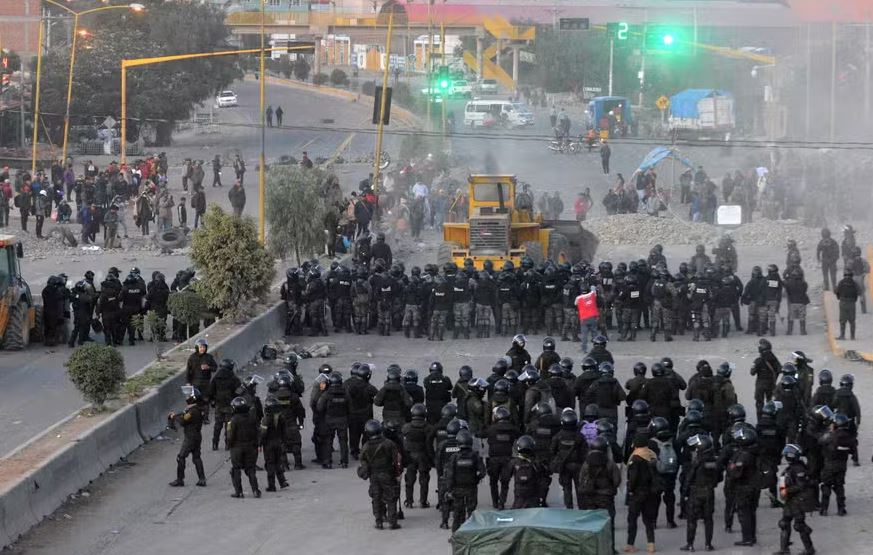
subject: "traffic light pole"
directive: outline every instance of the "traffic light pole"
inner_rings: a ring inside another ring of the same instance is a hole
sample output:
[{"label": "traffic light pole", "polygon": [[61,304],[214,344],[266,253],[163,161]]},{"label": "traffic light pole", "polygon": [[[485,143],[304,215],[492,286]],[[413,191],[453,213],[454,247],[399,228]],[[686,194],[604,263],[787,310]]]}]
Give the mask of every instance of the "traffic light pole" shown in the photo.
[{"label": "traffic light pole", "polygon": [[609,45],[609,61],[608,84],[608,96],[612,96],[613,92],[614,58],[614,39],[610,36]]},{"label": "traffic light pole", "polygon": [[392,36],[394,16],[394,7],[392,6],[389,16],[386,43],[386,51],[385,66],[383,74],[382,90],[377,131],[376,143],[374,161],[375,159],[372,185],[377,192],[379,189],[379,183],[384,126],[390,67],[391,40]]}]

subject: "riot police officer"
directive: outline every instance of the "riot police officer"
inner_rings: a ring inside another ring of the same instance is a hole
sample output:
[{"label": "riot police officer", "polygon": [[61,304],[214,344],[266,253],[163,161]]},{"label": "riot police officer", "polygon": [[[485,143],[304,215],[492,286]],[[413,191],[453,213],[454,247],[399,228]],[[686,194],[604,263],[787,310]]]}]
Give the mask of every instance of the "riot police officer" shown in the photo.
[{"label": "riot police officer", "polygon": [[[226,439],[231,458],[231,478],[234,489],[233,498],[243,498],[243,494],[241,477],[243,472],[247,475],[253,494],[257,498],[261,497],[256,474],[256,462],[258,453],[259,435],[259,423],[251,418],[249,404],[241,397],[236,397],[230,403],[233,415],[227,425]],[[216,416],[216,422],[220,419]]]},{"label": "riot police officer", "polygon": [[200,409],[202,398],[198,388],[191,386],[183,386],[183,391],[186,395],[186,409],[180,414],[170,413],[168,419],[173,427],[177,421],[183,426],[184,439],[177,457],[177,479],[168,485],[175,487],[183,487],[187,455],[191,455],[198,477],[197,486],[206,487],[205,473],[201,457],[201,449],[202,437],[201,433],[202,421],[202,415]]}]

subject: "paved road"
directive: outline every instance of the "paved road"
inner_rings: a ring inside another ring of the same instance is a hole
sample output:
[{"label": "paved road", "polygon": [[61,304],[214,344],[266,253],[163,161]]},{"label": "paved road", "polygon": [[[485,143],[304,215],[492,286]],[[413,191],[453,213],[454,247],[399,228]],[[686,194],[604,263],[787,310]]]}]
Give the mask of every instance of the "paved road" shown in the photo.
[{"label": "paved road", "polygon": [[[447,553],[447,533],[438,529],[438,515],[434,510],[408,509],[403,531],[373,531],[366,484],[357,478],[353,469],[326,471],[313,467],[290,473],[291,489],[256,500],[249,497],[242,501],[230,500],[229,465],[224,452],[204,452],[210,487],[173,489],[165,485],[173,477],[178,440],[150,443],[129,458],[136,465],[120,468],[90,485],[88,497],[74,500],[19,542],[11,552],[44,555],[72,553],[102,555],[175,551],[204,552],[216,546],[216,526],[223,526],[222,551],[245,554],[282,553],[292,541],[297,550],[314,553],[354,551],[361,554]],[[460,364],[471,364],[478,376],[486,376],[494,360],[508,348],[508,338],[436,343],[393,336],[389,339],[373,336],[333,335],[340,352],[328,362],[344,370],[356,359],[375,363],[374,383],[381,384],[387,364],[397,362],[404,368],[425,369],[432,360],[441,360],[453,379]],[[631,376],[632,364],[640,359],[650,365],[665,353],[673,357],[677,368],[687,379],[700,358],[707,358],[714,366],[727,359],[737,364],[734,380],[740,398],[751,404],[754,380],[748,373],[757,339],[742,334],[708,343],[692,343],[687,336],[667,345],[646,341],[610,344],[617,361],[617,377],[623,382]],[[861,467],[848,469],[849,518],[811,516],[808,522],[815,530],[813,538],[822,553],[858,553],[870,544],[866,524],[873,513],[871,507],[873,468],[868,462],[871,432],[862,428]],[[827,351],[818,307],[810,310],[810,337],[775,337],[776,354],[785,359],[793,349],[802,348],[815,360],[815,368],[831,367],[837,375],[854,370],[858,380],[856,390],[864,407],[873,403],[870,375],[856,365],[833,359]],[[719,492],[715,544],[723,553],[760,553],[777,547],[779,512],[763,505],[758,514],[760,549],[738,550],[731,545],[740,537],[723,533],[721,496]],[[657,540],[658,552],[675,553],[684,542],[684,529],[666,530],[662,515]],[[766,259],[767,248],[747,248],[741,258],[743,276],[757,260]],[[693,248],[665,246],[672,267],[690,256]],[[602,255],[621,259],[640,255],[636,247],[604,248]],[[311,384],[320,360],[306,360],[302,365],[303,378]],[[617,545],[624,545],[626,511],[618,508]],[[558,352],[579,359],[578,345],[559,342]],[[304,431],[304,458],[308,461],[313,455],[308,429]],[[552,483],[550,505],[560,506],[560,488]],[[482,508],[491,507],[486,485],[481,487],[479,499]],[[535,351],[543,337],[530,337],[531,351]],[[262,366],[255,370],[263,376],[271,370]],[[868,315],[864,325],[872,325]]]},{"label": "paved road", "polygon": [[[0,438],[0,456],[4,456],[21,444],[85,404],[68,379],[63,365],[70,353],[66,346],[48,349],[38,345],[22,353],[0,352],[0,427],[4,432]],[[70,250],[63,256],[28,253],[22,264],[23,271],[35,294],[39,295],[48,277],[64,271],[73,279],[79,279],[89,268],[102,277],[110,266],[117,266],[124,272],[137,265],[147,278],[154,271],[161,271],[171,279],[179,269],[190,266],[190,262],[185,254],[160,255],[156,251],[134,250],[96,254],[81,250]],[[257,216],[256,165],[259,135],[255,128],[226,126],[218,136],[183,136],[168,153],[173,162],[192,156],[209,159],[214,151],[200,142],[205,139],[219,141],[227,152],[232,152],[231,145],[236,145],[250,161],[247,183],[248,201],[245,214]],[[310,126],[318,121],[315,115],[319,110],[334,114],[338,121],[350,120],[358,123],[366,109],[361,106],[325,97],[278,87],[271,91],[270,103],[282,104],[287,113],[285,122],[298,121]],[[277,129],[270,132],[268,156],[274,158],[282,154],[299,155],[301,150],[309,148],[310,156],[330,156],[348,136],[346,132]],[[256,122],[258,117],[256,83],[241,82],[236,89],[240,93],[241,107],[219,111],[220,120],[235,124]],[[122,348],[128,373],[136,372],[155,357],[155,344],[141,343],[136,346]],[[225,176],[226,186],[220,189],[207,187],[207,201],[229,208],[227,193],[230,184]],[[177,200],[182,194],[179,167],[174,167],[171,173],[170,187]],[[340,171],[354,171],[354,178],[344,179],[344,185],[353,186],[367,168],[354,166]],[[132,224],[132,214],[128,210],[128,222],[131,237],[139,234]],[[363,145],[352,141],[351,148],[363,149]],[[96,163],[102,165],[110,161],[97,158]],[[223,176],[233,175],[228,167]],[[194,218],[189,211],[189,226]]]}]

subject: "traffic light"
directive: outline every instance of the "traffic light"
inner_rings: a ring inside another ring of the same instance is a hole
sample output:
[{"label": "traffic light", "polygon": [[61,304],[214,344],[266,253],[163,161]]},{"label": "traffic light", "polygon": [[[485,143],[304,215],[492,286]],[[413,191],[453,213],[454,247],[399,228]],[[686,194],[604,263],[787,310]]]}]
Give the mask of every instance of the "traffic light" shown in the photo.
[{"label": "traffic light", "polygon": [[[381,85],[375,86],[374,105],[372,119],[372,124],[379,124],[379,117],[381,110],[383,89]],[[387,87],[387,95],[385,99],[385,109],[383,117],[383,124],[388,125],[390,121],[390,115],[392,92],[392,87]]]},{"label": "traffic light", "polygon": [[665,26],[655,25],[653,26],[648,26],[646,30],[645,43],[646,49],[650,51],[660,51],[665,53],[686,51],[692,43],[692,38],[689,34],[687,28],[679,26]]},{"label": "traffic light", "polygon": [[439,67],[436,83],[437,89],[440,93],[447,93],[449,90],[452,84],[448,66],[443,65]]}]

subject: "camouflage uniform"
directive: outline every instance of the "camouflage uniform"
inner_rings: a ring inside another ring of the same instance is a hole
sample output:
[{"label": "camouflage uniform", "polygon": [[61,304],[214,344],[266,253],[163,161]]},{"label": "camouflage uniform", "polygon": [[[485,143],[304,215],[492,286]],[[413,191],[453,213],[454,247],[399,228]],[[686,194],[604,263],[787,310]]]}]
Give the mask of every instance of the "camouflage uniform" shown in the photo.
[{"label": "camouflage uniform", "polygon": [[354,312],[354,326],[356,334],[367,334],[370,302],[370,287],[365,279],[359,279],[353,284],[351,292]]}]

